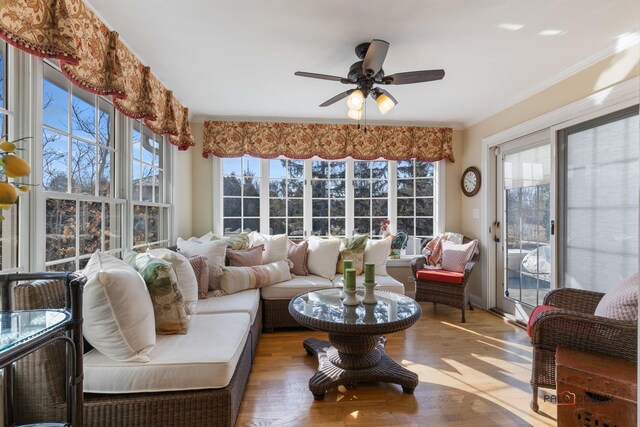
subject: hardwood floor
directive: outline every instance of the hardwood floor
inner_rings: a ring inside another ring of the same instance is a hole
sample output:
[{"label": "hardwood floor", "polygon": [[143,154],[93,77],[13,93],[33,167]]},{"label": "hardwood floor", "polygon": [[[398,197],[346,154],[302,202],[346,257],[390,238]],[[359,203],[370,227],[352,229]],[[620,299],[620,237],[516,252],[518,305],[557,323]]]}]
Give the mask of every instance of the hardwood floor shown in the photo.
[{"label": "hardwood floor", "polygon": [[403,394],[400,386],[382,383],[364,384],[329,391],[324,401],[314,401],[307,382],[317,369],[317,358],[306,354],[301,341],[308,337],[326,339],[326,334],[314,331],[300,330],[262,334],[237,421],[238,426],[401,426],[556,426],[556,407],[540,399],[540,415],[529,410],[530,394],[529,384],[532,352],[526,332],[487,312],[477,309],[467,313],[467,324],[459,323],[460,311],[441,305],[435,311],[432,303],[422,303],[423,316],[414,326],[404,332],[388,335],[386,350],[393,359],[419,375],[420,382],[413,395]]}]

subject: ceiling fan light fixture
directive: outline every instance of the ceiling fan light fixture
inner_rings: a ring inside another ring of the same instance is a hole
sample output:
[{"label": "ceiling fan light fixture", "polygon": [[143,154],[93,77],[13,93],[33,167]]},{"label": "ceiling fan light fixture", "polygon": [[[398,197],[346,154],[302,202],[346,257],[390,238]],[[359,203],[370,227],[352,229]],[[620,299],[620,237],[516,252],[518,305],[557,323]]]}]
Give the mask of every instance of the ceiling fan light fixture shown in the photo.
[{"label": "ceiling fan light fixture", "polygon": [[348,97],[347,100],[347,104],[350,110],[361,110],[363,106],[364,102],[364,96],[363,92],[359,89],[355,89]]},{"label": "ceiling fan light fixture", "polygon": [[385,114],[392,110],[395,106],[396,102],[390,98],[390,97],[383,93],[380,93],[376,98],[376,102],[379,110],[381,114]]},{"label": "ceiling fan light fixture", "polygon": [[362,108],[360,109],[349,109],[348,113],[348,117],[354,120],[358,120],[357,121],[361,120],[363,114],[363,110]]}]

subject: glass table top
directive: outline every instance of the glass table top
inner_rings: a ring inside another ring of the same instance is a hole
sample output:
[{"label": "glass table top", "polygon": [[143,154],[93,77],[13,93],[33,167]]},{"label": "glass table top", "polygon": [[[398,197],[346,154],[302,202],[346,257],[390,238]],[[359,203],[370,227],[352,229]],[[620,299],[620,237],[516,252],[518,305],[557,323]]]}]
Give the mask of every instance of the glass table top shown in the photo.
[{"label": "glass table top", "polygon": [[60,310],[30,310],[26,311],[6,312],[0,312],[0,353],[27,341],[60,325],[71,318],[70,313]]},{"label": "glass table top", "polygon": [[[305,316],[327,322],[345,324],[382,324],[403,320],[415,315],[420,309],[419,305],[411,298],[392,292],[376,290],[375,295],[378,300],[377,304],[360,304],[356,306],[348,306],[341,304],[344,296],[341,288],[334,288],[309,292],[295,298],[292,302],[293,309]],[[364,290],[358,290],[357,295],[360,300],[364,297]]]}]

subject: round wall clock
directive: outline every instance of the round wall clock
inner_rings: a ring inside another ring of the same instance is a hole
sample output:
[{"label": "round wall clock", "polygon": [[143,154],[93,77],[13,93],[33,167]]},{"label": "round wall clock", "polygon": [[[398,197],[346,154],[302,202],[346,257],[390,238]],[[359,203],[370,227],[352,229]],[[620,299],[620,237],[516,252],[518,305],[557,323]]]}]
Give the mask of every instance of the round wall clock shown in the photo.
[{"label": "round wall clock", "polygon": [[469,197],[473,196],[478,193],[479,189],[480,189],[481,179],[480,171],[475,167],[472,166],[467,168],[464,172],[462,176],[461,183],[462,190],[465,195]]}]

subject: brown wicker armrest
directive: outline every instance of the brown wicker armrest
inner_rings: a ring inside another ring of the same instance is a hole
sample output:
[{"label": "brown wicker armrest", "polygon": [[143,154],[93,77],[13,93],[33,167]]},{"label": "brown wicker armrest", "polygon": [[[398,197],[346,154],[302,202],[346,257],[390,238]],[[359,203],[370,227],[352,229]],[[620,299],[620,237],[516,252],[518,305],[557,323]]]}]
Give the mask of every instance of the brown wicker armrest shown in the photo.
[{"label": "brown wicker armrest", "polygon": [[604,295],[603,293],[596,292],[578,289],[564,288],[560,289],[556,289],[551,291],[545,296],[543,304],[553,306],[572,311],[590,314],[593,314],[598,304]]},{"label": "brown wicker armrest", "polygon": [[423,269],[426,262],[426,258],[423,255],[416,257],[411,260],[411,268],[413,273],[414,279],[416,276],[417,271]]},{"label": "brown wicker armrest", "polygon": [[547,311],[538,315],[532,326],[531,341],[535,347],[553,350],[558,346],[564,346],[590,352],[599,353],[624,359],[637,365],[637,323],[633,321],[622,321],[561,309]]}]

